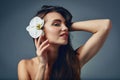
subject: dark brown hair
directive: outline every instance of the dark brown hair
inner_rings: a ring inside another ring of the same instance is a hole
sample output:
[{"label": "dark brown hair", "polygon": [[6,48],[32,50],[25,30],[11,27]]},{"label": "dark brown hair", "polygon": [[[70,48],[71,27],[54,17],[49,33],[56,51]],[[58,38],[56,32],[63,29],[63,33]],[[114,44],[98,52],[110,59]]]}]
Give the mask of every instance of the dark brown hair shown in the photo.
[{"label": "dark brown hair", "polygon": [[[71,45],[70,38],[70,37],[69,35],[68,43],[67,45],[63,45],[60,47],[57,59],[53,65],[52,70],[50,77],[50,80],[80,80],[80,66],[78,58],[76,57],[76,53],[73,49]],[[70,31],[70,29],[72,17],[71,13],[66,9],[62,7],[58,6],[52,6],[44,5],[41,9],[41,10],[37,12],[36,16],[38,16],[42,18],[44,18],[45,15],[50,12],[56,12],[62,15],[64,18],[66,22],[66,25]]]}]

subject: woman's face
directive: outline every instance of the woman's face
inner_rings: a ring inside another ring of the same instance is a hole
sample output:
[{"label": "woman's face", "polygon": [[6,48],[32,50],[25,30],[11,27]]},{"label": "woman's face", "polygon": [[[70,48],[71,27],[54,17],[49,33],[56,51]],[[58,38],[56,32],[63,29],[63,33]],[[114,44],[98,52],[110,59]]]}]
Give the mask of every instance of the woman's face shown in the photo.
[{"label": "woman's face", "polygon": [[65,24],[66,24],[65,21],[65,20],[62,15],[56,12],[51,12],[47,14],[44,18],[45,22],[44,29],[46,38],[48,39],[50,44],[64,45],[68,43],[68,29]]}]

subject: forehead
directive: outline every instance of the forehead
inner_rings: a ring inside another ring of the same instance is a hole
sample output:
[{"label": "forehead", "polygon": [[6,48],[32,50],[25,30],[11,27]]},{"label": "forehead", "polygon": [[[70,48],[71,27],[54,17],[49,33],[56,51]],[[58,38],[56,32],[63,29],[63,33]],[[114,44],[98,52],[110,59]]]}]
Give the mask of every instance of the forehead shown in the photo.
[{"label": "forehead", "polygon": [[63,16],[59,13],[55,12],[51,12],[49,13],[44,17],[45,21],[49,21],[60,20],[64,22],[65,20]]}]

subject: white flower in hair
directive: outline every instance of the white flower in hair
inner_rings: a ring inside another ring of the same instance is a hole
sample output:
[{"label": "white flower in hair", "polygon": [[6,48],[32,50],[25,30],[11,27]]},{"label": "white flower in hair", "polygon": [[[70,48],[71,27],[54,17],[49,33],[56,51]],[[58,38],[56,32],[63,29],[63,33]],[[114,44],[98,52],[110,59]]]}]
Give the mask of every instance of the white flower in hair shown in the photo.
[{"label": "white flower in hair", "polygon": [[35,17],[30,21],[29,26],[27,26],[26,30],[27,30],[32,38],[37,38],[41,35],[45,33],[43,32],[42,28],[44,24],[44,20],[39,17],[35,16],[37,17]]}]

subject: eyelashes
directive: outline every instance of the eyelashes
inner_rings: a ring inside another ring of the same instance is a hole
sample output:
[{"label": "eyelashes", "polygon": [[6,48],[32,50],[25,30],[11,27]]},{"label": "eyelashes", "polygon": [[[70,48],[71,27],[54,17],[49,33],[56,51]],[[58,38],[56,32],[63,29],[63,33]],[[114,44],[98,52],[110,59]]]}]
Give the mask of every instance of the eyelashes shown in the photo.
[{"label": "eyelashes", "polygon": [[62,26],[61,25],[61,23],[54,23],[51,25],[58,27]]}]

